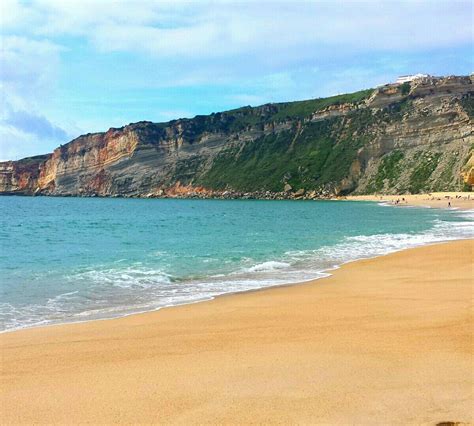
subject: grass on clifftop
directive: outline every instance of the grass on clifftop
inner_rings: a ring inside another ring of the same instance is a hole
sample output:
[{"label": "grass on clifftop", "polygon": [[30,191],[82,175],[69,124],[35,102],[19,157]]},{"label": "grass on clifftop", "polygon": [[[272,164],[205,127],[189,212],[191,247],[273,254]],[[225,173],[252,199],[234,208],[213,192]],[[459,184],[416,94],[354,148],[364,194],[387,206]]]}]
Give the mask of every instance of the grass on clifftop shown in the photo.
[{"label": "grass on clifftop", "polygon": [[277,104],[278,108],[278,112],[272,116],[272,119],[276,121],[281,121],[287,119],[292,119],[296,118],[301,119],[308,117],[315,112],[326,108],[332,105],[339,105],[347,103],[351,103],[356,104],[368,98],[373,91],[373,89],[368,89],[349,94],[345,94],[333,96],[326,98],[321,98],[309,100]]},{"label": "grass on clifftop", "polygon": [[266,123],[279,122],[297,119],[301,120],[310,116],[315,112],[326,108],[332,105],[338,105],[347,103],[358,104],[370,96],[374,89],[368,89],[348,94],[338,95],[326,98],[321,98],[301,101],[278,103],[268,104],[256,107],[247,106],[222,113],[213,114],[213,116],[219,115],[229,122],[227,130],[234,131],[251,126],[262,125]]}]

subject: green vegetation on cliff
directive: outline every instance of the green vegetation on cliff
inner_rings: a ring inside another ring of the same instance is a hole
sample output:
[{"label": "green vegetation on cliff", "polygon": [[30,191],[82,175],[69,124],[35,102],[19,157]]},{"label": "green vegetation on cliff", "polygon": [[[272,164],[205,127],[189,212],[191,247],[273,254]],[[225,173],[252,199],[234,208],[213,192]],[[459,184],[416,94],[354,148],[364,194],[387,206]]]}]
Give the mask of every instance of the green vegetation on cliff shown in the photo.
[{"label": "green vegetation on cliff", "polygon": [[314,122],[297,121],[289,130],[277,133],[273,133],[241,145],[236,145],[226,150],[217,157],[211,167],[197,182],[204,186],[219,189],[231,189],[243,191],[255,191],[259,190],[282,191],[287,182],[293,189],[315,189],[330,185],[334,186],[349,175],[352,163],[356,160],[358,150],[366,144],[370,138],[365,132],[368,123],[372,122],[377,118],[369,111],[365,109],[352,112],[346,117],[337,117]]},{"label": "green vegetation on cliff", "polygon": [[[190,126],[186,135],[192,139],[207,132],[214,132],[219,131],[229,133],[241,131],[248,128],[254,127],[262,129],[265,124],[289,121],[300,120],[310,117],[313,113],[323,110],[328,107],[346,104],[356,105],[362,102],[372,93],[373,89],[368,89],[348,94],[338,95],[326,98],[320,98],[300,101],[268,104],[256,107],[247,106],[236,109],[223,112],[213,113],[209,115],[199,115],[191,119],[186,119],[178,120],[185,122]],[[166,123],[159,123],[163,126]]]},{"label": "green vegetation on cliff", "polygon": [[474,94],[472,93],[471,93],[461,98],[461,104],[464,109],[467,113],[470,118],[474,118]]},{"label": "green vegetation on cliff", "polygon": [[330,106],[346,104],[358,104],[368,97],[373,91],[373,89],[368,89],[349,94],[338,95],[326,98],[321,98],[303,101],[300,101],[278,104],[278,111],[271,118],[272,120],[279,121],[290,119],[303,119],[308,117],[316,111],[322,110]]},{"label": "green vegetation on cliff", "polygon": [[400,150],[396,150],[391,153],[383,157],[378,168],[377,174],[374,177],[369,184],[367,188],[367,192],[372,193],[377,193],[383,190],[385,185],[389,186],[393,186],[396,181],[399,177],[401,172],[401,166],[400,161],[403,159],[404,155]]},{"label": "green vegetation on cliff", "polygon": [[348,160],[353,159],[355,151],[352,144],[337,144],[330,134],[331,128],[335,127],[338,119],[309,124],[302,130],[295,128],[275,134],[271,134],[247,143],[242,147],[233,147],[218,157],[210,169],[199,182],[205,186],[220,189],[230,188],[243,191],[254,191],[259,190],[282,191],[285,183],[289,183],[293,188],[310,187],[343,176],[348,170],[347,162],[341,163],[345,166],[340,170],[338,162],[334,162],[334,157],[341,156]]},{"label": "green vegetation on cliff", "polygon": [[[280,192],[288,183],[294,191],[299,189],[345,193],[355,189],[364,150],[370,149],[371,144],[386,126],[399,126],[405,117],[414,115],[413,99],[408,96],[381,109],[357,108],[357,104],[368,97],[370,90],[348,95],[338,96],[326,99],[267,106],[266,120],[282,121],[292,123],[288,130],[270,134],[242,143],[232,144],[215,157],[210,167],[193,182],[210,188],[221,190],[226,189],[249,192],[262,190]],[[394,149],[382,155],[362,192],[375,193],[390,191],[410,192],[415,193],[432,188],[451,189],[460,184],[456,165],[459,160],[454,153],[441,162],[442,152],[415,152],[407,157],[402,149]],[[338,105],[350,102],[352,106],[350,111],[341,115],[314,121],[308,119],[314,112],[322,110],[329,105]],[[467,111],[472,107],[472,96],[466,96],[459,102]],[[405,94],[411,88],[407,83],[399,89]],[[255,110],[244,110],[249,114],[255,114]],[[438,166],[442,168],[431,178]]]},{"label": "green vegetation on cliff", "polygon": [[420,155],[417,163],[414,168],[413,172],[411,173],[409,191],[412,193],[418,193],[424,187],[436,168],[441,157],[441,153],[434,153],[430,154]]}]

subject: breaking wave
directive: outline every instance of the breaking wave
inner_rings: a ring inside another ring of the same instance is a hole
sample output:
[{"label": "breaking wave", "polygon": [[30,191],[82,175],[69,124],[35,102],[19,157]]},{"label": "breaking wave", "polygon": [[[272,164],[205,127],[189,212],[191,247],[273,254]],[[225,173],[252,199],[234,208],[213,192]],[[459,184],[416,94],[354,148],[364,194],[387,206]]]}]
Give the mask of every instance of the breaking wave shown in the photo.
[{"label": "breaking wave", "polygon": [[28,303],[18,306],[7,303],[0,303],[0,323],[5,331],[34,326],[111,318],[173,306],[209,300],[219,295],[258,289],[278,285],[301,282],[328,276],[330,270],[342,264],[359,259],[374,257],[413,247],[440,242],[474,237],[474,211],[454,211],[448,220],[434,219],[431,229],[418,233],[410,233],[362,235],[344,237],[338,244],[324,246],[314,250],[288,251],[278,258],[257,261],[247,258],[231,271],[207,276],[183,278],[164,270],[144,266],[139,263],[122,267],[123,260],[112,266],[73,272],[63,278],[78,286],[78,290],[65,292],[50,298],[43,304]]}]

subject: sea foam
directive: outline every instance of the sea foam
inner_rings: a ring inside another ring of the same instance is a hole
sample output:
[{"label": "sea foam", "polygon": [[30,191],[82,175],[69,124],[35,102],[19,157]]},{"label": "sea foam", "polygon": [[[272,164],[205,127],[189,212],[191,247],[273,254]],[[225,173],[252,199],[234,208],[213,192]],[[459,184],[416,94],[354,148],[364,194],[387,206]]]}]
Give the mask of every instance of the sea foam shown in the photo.
[{"label": "sea foam", "polygon": [[[356,204],[342,203],[333,205],[315,204],[321,217],[320,227],[313,229],[307,225],[300,231],[292,230],[281,236],[288,239],[287,245],[298,246],[303,238],[313,238],[315,248],[276,250],[271,246],[280,242],[281,224],[271,228],[263,245],[259,245],[259,238],[254,239],[255,250],[244,251],[239,246],[226,257],[216,253],[202,253],[197,250],[184,252],[185,245],[174,248],[143,250],[143,258],[130,262],[127,251],[123,250],[110,262],[98,263],[82,268],[70,268],[59,274],[52,268],[41,274],[36,272],[33,279],[17,287],[19,303],[3,300],[0,304],[0,321],[3,331],[43,325],[111,318],[173,306],[208,300],[220,295],[286,284],[297,283],[328,276],[331,270],[347,262],[383,255],[405,249],[438,242],[474,237],[474,211],[429,212],[429,217],[420,209],[410,209],[413,220],[427,220],[429,224],[420,231],[408,224],[399,227],[403,232],[371,232],[333,237],[341,233],[338,227],[341,220],[355,221],[353,217],[361,209],[360,219],[369,221],[371,213],[373,223],[378,224],[381,219],[377,211],[385,212],[386,208]],[[207,245],[229,243],[231,247],[238,244],[241,232],[249,222],[244,220],[238,229],[230,223],[226,229],[229,240],[218,241],[219,235],[215,234],[215,241],[209,240],[206,233],[202,234],[203,241],[200,250]],[[247,234],[247,239],[260,235],[265,226],[272,226],[273,216],[269,221],[255,224],[255,229]],[[309,204],[303,204],[305,211],[293,213],[312,221],[313,207]],[[341,209],[350,216],[331,219],[332,209]],[[42,299],[31,293],[41,293],[41,285],[52,294]],[[254,217],[263,209],[272,203],[255,204]],[[399,209],[392,209],[394,221],[406,214]],[[278,208],[300,208],[298,204],[278,204]],[[138,243],[131,244],[127,241],[126,246],[133,250]],[[232,203],[222,203],[217,206],[234,207]],[[149,260],[161,262],[158,268]],[[237,211],[236,220],[245,213]],[[53,288],[45,286],[54,281]],[[311,247],[311,240],[304,245]],[[364,231],[365,224],[358,226]],[[7,288],[10,293],[17,289]],[[3,290],[3,295],[10,294]]]}]

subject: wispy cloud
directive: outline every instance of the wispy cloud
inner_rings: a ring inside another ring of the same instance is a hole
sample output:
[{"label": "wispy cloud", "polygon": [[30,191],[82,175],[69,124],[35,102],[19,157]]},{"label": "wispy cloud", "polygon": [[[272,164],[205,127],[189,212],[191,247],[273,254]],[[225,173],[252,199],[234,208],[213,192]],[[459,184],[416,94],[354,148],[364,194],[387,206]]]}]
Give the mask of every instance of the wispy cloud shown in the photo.
[{"label": "wispy cloud", "polygon": [[43,116],[34,114],[27,111],[20,111],[12,111],[3,122],[5,124],[16,128],[21,131],[35,136],[42,140],[64,141],[69,136],[64,130],[57,126],[56,126]]},{"label": "wispy cloud", "polygon": [[49,97],[54,90],[54,86],[60,61],[59,54],[62,48],[51,41],[45,40],[35,40],[24,37],[14,36],[3,36],[2,41],[2,54],[0,58],[0,85],[2,109],[0,116],[0,158],[14,158],[21,155],[31,155],[37,153],[43,149],[52,148],[60,142],[66,142],[69,137],[68,133],[38,112],[43,99]]},{"label": "wispy cloud", "polygon": [[9,0],[3,7],[5,26],[39,36],[57,37],[67,35],[85,37],[99,49],[105,51],[139,51],[164,57],[199,58],[228,57],[243,53],[287,53],[293,60],[295,56],[306,57],[333,47],[340,49],[375,50],[408,50],[439,47],[470,42],[472,36],[471,5],[470,1],[338,1],[290,2],[276,1],[212,2],[158,2],[150,0],[103,0],[99,2],[91,0],[33,0],[25,4]]}]

